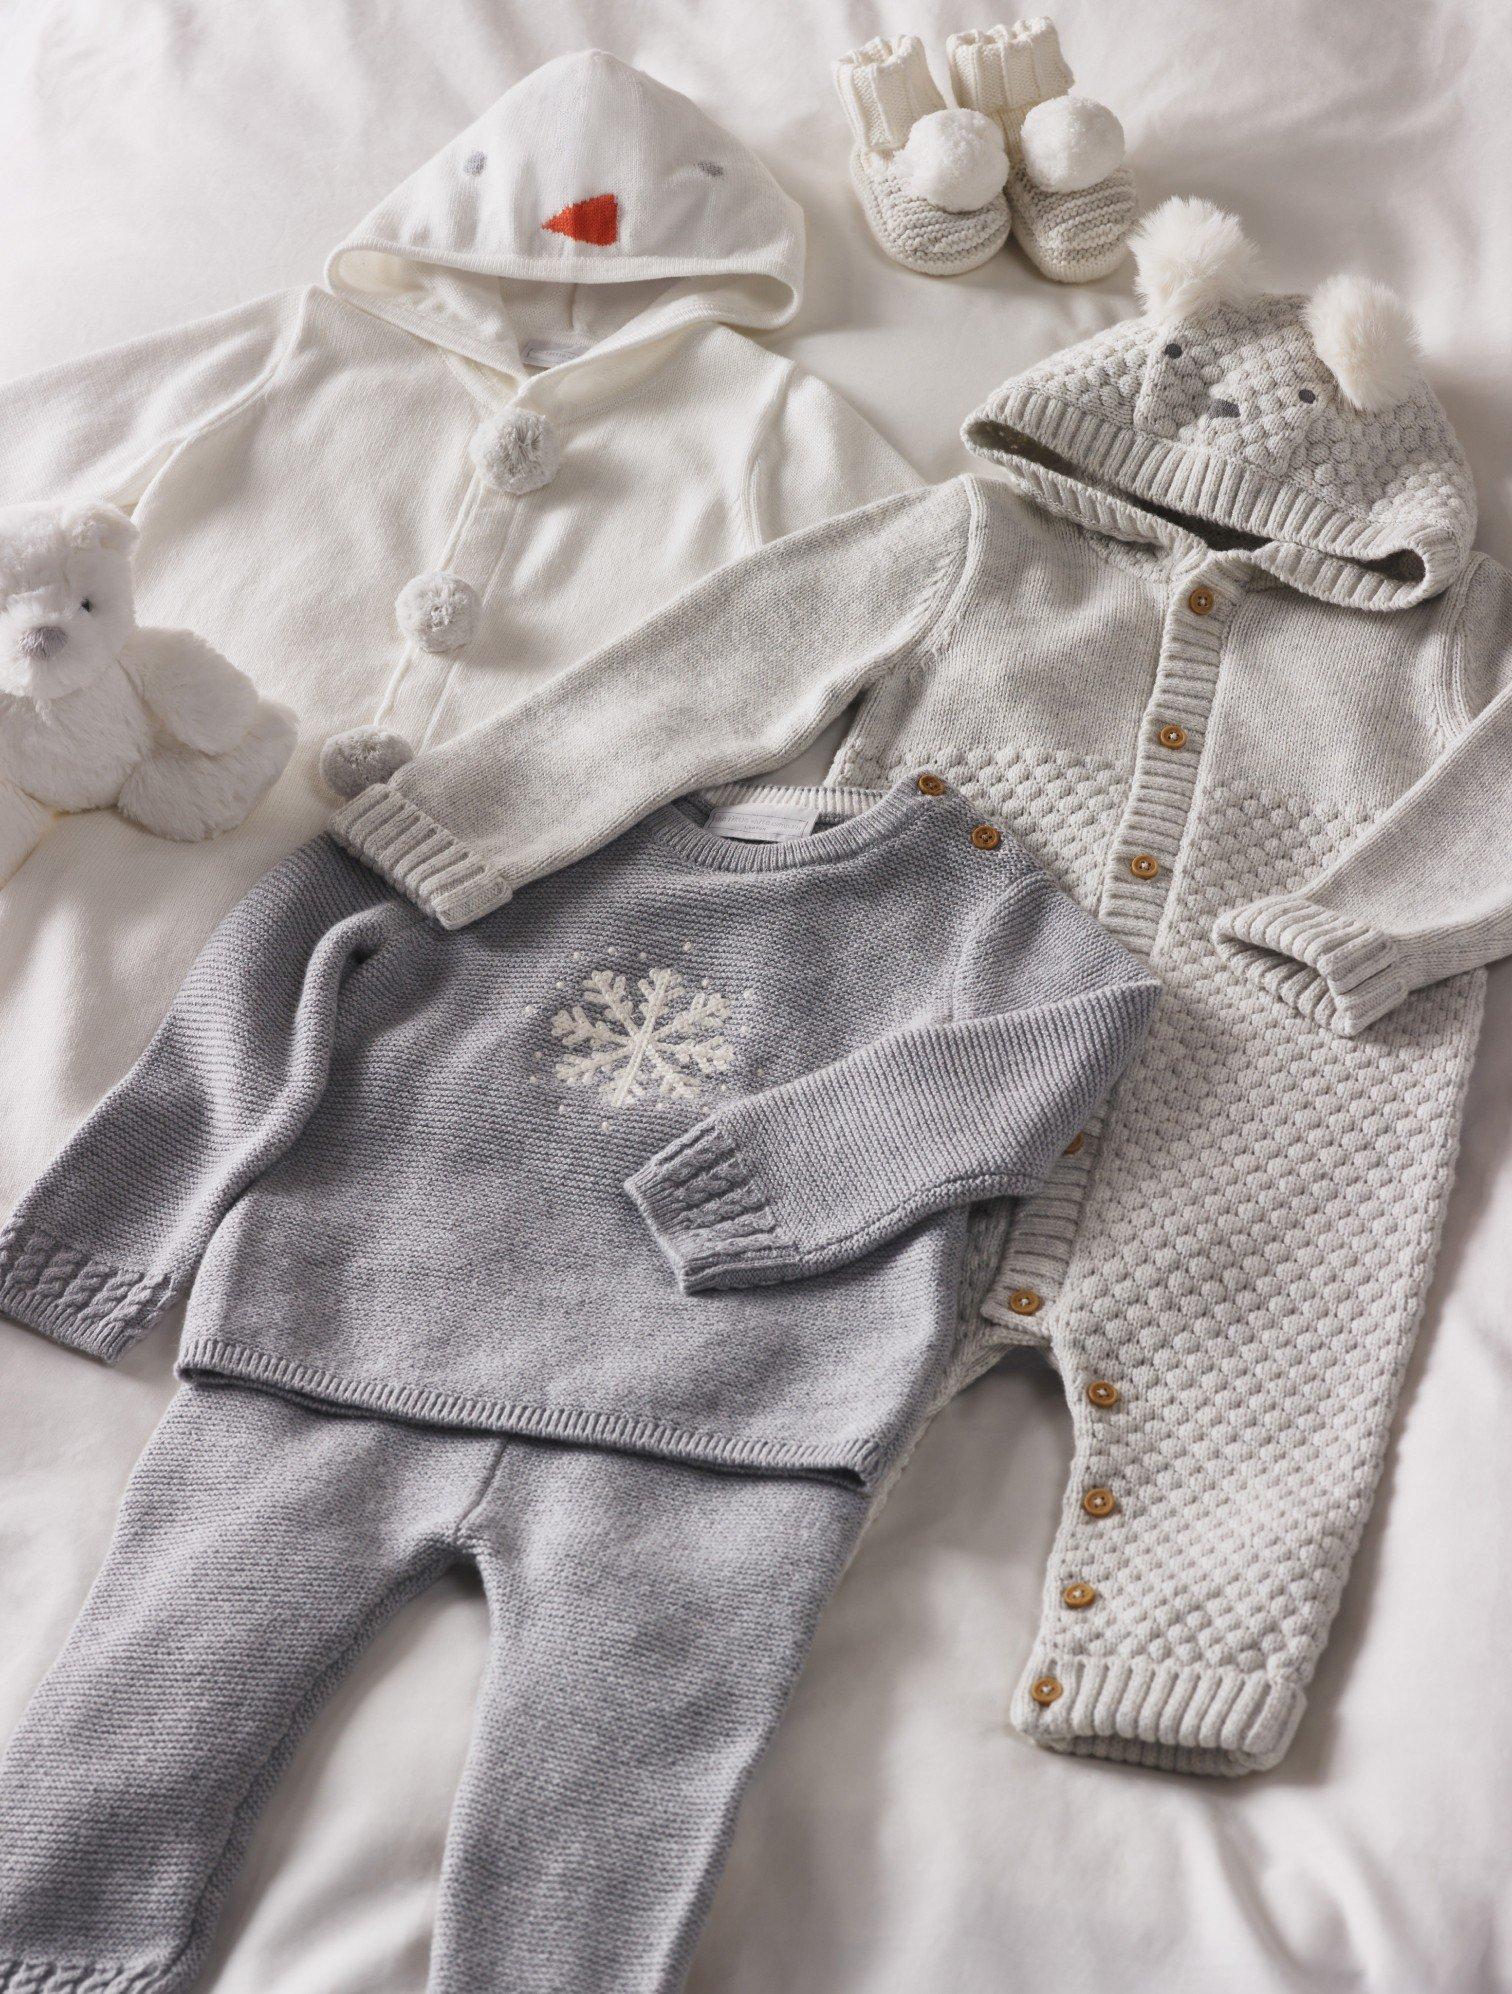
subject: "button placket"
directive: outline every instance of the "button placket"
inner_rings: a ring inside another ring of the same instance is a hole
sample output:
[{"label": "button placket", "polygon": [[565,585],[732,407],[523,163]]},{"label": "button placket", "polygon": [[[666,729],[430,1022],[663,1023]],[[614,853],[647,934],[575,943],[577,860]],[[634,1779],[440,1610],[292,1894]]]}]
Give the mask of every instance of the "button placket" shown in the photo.
[{"label": "button placket", "polygon": [[[1145,958],[1155,949],[1193,803],[1199,764],[1216,690],[1222,648],[1242,587],[1221,556],[1206,568],[1169,585],[1154,681],[1136,733],[1134,774],[1119,822],[1108,847],[1096,913],[1110,931]],[[1072,1256],[1096,1156],[1092,1141],[1061,1156],[1043,1189],[1016,1216],[1000,1268],[982,1308],[987,1319],[1008,1327],[1015,1321],[1012,1294],[1030,1284],[1049,1301],[1059,1292]],[[1096,1138],[1112,1103],[1105,1102],[1086,1133]],[[1202,609],[1191,600],[1200,591]]]},{"label": "button placket", "polygon": [[1134,776],[1106,871],[1097,913],[1107,926],[1138,953],[1149,956],[1155,947],[1195,793],[1198,756],[1187,752],[1194,730],[1204,732],[1216,690],[1220,654],[1233,606],[1232,593],[1222,585],[1220,564],[1175,585],[1166,608],[1158,669],[1137,740]]}]

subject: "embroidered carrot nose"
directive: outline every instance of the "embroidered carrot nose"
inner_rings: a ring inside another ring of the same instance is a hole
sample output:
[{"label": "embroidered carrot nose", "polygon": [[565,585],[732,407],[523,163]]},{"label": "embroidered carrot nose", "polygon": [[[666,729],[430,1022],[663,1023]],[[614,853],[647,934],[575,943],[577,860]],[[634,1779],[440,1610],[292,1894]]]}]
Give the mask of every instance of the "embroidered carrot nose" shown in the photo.
[{"label": "embroidered carrot nose", "polygon": [[568,205],[542,223],[543,229],[598,246],[608,246],[616,243],[618,231],[617,197],[610,193],[597,195]]}]

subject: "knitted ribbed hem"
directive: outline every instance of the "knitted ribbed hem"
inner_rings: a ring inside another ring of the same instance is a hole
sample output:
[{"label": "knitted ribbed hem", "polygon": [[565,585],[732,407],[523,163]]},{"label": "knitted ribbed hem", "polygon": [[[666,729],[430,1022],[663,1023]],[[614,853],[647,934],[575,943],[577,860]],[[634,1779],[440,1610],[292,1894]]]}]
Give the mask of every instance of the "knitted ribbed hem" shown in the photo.
[{"label": "knitted ribbed hem", "polygon": [[1219,916],[1213,934],[1220,953],[1239,971],[1303,1015],[1344,1037],[1356,1036],[1393,1009],[1407,992],[1395,946],[1382,932],[1320,906],[1300,893],[1258,901]]},{"label": "knitted ribbed hem", "polygon": [[170,1984],[170,1968],[162,1966],[134,1967],[109,1963],[45,1961],[32,1959],[0,1958],[0,1994],[157,1994]]},{"label": "knitted ribbed hem", "polygon": [[[1017,488],[1056,512],[1078,518],[1096,529],[1140,537],[1138,504],[1091,488],[1023,451],[1014,433],[1094,474],[1099,484],[1181,514],[1232,526],[1278,544],[1259,551],[1256,562],[1304,593],[1352,607],[1381,611],[1403,609],[1439,593],[1460,570],[1467,548],[1452,530],[1405,512],[1372,522],[1292,483],[1280,481],[1235,457],[1140,432],[1038,386],[1011,382],[967,420],[961,434],[971,452],[1001,465]],[[1422,564],[1420,576],[1391,571],[1404,555]]]},{"label": "knitted ribbed hem", "polygon": [[174,1298],[169,1281],[134,1270],[122,1269],[43,1230],[14,1223],[0,1233],[0,1314],[48,1337],[52,1341],[110,1363],[116,1361],[133,1342],[147,1330]]},{"label": "knitted ribbed hem", "polygon": [[[1037,1658],[1026,1670],[1012,1701],[1012,1721],[1031,1741],[1051,1749],[1197,1775],[1238,1776],[1272,1766],[1283,1757],[1306,1705],[1302,1690],[1294,1684],[1231,1668],[1186,1668],[1118,1657],[1054,1658]],[[1048,1678],[1059,1684],[1060,1694],[1048,1704],[1035,1701],[1030,1689]]]},{"label": "knitted ribbed hem", "polygon": [[500,907],[512,897],[512,885],[487,861],[475,854],[434,818],[387,783],[366,789],[337,812],[327,828],[340,845],[379,873],[446,929],[463,927]]},{"label": "knitted ribbed hem", "polygon": [[917,36],[905,35],[894,38],[879,37],[839,59],[832,65],[835,84],[858,147],[868,151],[890,152],[904,145],[917,118],[945,109],[944,100],[930,73],[923,45]]},{"label": "knitted ribbed hem", "polygon": [[628,1180],[625,1187],[686,1293],[756,1283],[794,1267],[798,1258],[796,1245],[780,1233],[769,1203],[734,1146],[715,1128],[705,1123],[667,1145]]},{"label": "knitted ribbed hem", "polygon": [[334,1406],[417,1425],[504,1434],[669,1458],[727,1470],[833,1476],[869,1487],[883,1456],[882,1443],[871,1437],[836,1446],[685,1428],[650,1414],[572,1406],[557,1407],[391,1379],[383,1380],[308,1364],[211,1334],[187,1332],[179,1355],[177,1375],[193,1383],[233,1379],[318,1408]]},{"label": "knitted ribbed hem", "polygon": [[956,103],[999,119],[1015,157],[1024,116],[1038,104],[1069,91],[1075,79],[1063,56],[1055,27],[1046,16],[950,36],[947,45],[947,63]]}]

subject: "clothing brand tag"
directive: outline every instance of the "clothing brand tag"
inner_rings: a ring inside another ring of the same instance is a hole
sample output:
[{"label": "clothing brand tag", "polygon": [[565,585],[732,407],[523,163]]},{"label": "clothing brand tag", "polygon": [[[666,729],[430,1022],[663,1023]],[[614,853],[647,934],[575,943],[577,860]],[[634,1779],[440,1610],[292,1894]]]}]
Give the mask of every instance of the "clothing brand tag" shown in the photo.
[{"label": "clothing brand tag", "polygon": [[715,808],[707,818],[704,828],[713,834],[743,841],[764,842],[779,842],[805,836],[812,832],[819,814],[791,807],[750,804],[740,804]]},{"label": "clothing brand tag", "polygon": [[527,367],[541,369],[560,365],[580,357],[588,348],[591,342],[585,338],[569,338],[556,339],[542,338],[526,340],[521,347],[521,359]]}]

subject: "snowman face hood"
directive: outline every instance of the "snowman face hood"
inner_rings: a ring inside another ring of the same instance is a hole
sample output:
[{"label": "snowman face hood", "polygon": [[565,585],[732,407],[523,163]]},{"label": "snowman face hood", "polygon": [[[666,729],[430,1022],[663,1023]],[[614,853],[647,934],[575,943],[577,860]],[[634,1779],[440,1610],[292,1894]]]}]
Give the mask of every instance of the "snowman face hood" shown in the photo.
[{"label": "snowman face hood", "polygon": [[754,156],[682,96],[604,52],[591,51],[556,59],[526,77],[386,199],[330,257],[325,276],[331,291],[423,338],[515,381],[542,367],[580,368],[698,322],[721,321],[747,329],[771,329],[791,319],[801,298],[803,216]]},{"label": "snowman face hood", "polygon": [[1414,335],[1403,306],[1381,285],[1335,277],[1309,298],[1261,292],[1256,285],[1256,258],[1237,221],[1203,201],[1176,199],[1150,214],[1134,241],[1144,312],[1078,344],[1010,381],[968,420],[962,435],[971,450],[1002,465],[1016,485],[1038,503],[1096,531],[1129,541],[1246,548],[1257,565],[1319,598],[1382,611],[1407,607],[1447,587],[1469,556],[1476,519],[1473,482],[1448,418],[1417,367]]}]

